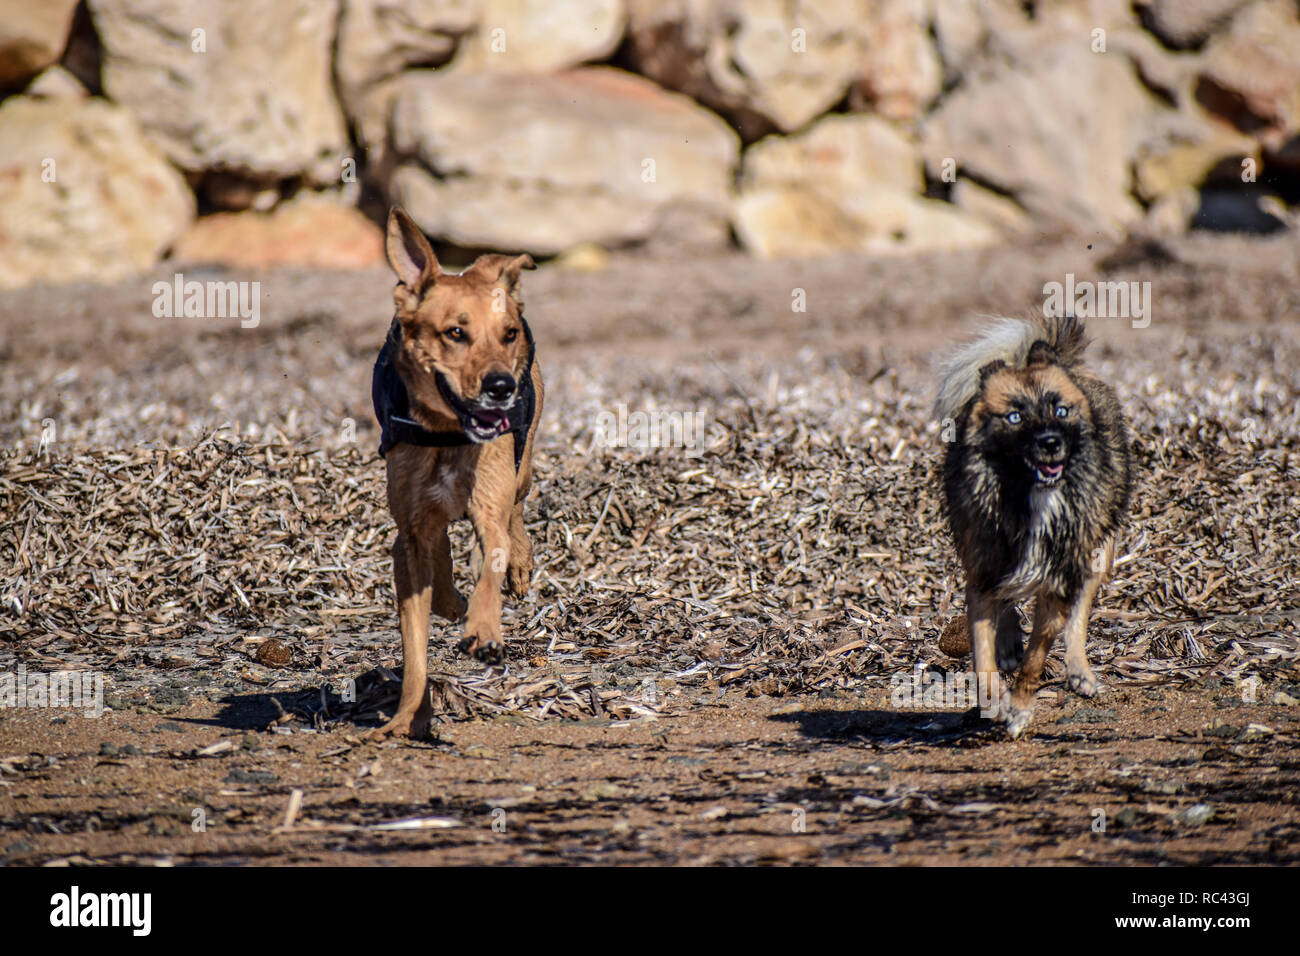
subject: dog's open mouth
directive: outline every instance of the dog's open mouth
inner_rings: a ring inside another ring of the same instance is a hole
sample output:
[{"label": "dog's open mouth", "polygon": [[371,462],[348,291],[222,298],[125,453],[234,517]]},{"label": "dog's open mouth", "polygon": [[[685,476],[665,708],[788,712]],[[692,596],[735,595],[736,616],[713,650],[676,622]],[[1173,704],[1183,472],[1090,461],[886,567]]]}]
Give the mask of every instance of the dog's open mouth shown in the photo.
[{"label": "dog's open mouth", "polygon": [[508,413],[501,409],[488,409],[476,406],[469,406],[466,414],[461,415],[462,425],[467,435],[476,442],[487,442],[511,430]]},{"label": "dog's open mouth", "polygon": [[438,374],[436,381],[443,398],[456,414],[466,435],[475,443],[483,443],[494,439],[512,430],[508,410],[514,403],[514,397],[503,407],[487,407],[480,401],[469,402],[457,395],[442,375]]},{"label": "dog's open mouth", "polygon": [[1059,482],[1064,472],[1065,462],[1063,461],[1049,463],[1040,461],[1028,460],[1029,465],[1035,476],[1036,480],[1039,484],[1051,486]]}]

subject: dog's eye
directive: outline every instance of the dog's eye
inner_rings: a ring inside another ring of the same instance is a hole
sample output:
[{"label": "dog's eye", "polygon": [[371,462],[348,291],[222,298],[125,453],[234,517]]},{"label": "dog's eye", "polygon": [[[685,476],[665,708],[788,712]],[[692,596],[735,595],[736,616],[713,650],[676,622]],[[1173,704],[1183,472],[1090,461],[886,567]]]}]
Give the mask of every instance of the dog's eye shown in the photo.
[{"label": "dog's eye", "polygon": [[461,341],[465,338],[465,334],[462,328],[458,327],[453,327],[442,333],[449,339],[455,341]]},{"label": "dog's eye", "polygon": [[1018,425],[1021,421],[1021,414],[1017,411],[1013,411],[1005,414],[1005,420],[1012,425]]},{"label": "dog's eye", "polygon": [[504,339],[505,343],[508,344],[513,343],[518,337],[518,330],[513,328],[506,331]]},{"label": "dog's eye", "polygon": [[1055,416],[1058,418],[1065,418],[1069,416],[1070,410],[1068,406],[1064,405],[1058,405],[1055,409]]}]

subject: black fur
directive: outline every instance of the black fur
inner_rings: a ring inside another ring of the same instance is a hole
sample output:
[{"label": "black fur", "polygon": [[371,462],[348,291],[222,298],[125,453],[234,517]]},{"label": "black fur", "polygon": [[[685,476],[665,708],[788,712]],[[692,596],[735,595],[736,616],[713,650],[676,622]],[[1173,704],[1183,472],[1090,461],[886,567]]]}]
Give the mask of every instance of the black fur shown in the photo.
[{"label": "black fur", "polygon": [[[1023,368],[997,361],[980,368],[980,390],[964,404],[955,422],[955,440],[948,444],[943,465],[945,507],[954,540],[971,585],[1005,600],[1020,600],[1045,590],[1067,600],[1072,598],[1103,544],[1119,529],[1127,514],[1131,489],[1129,444],[1125,420],[1113,389],[1077,366],[1086,344],[1082,324],[1071,316],[1047,328],[1050,337],[1033,342]],[[998,414],[971,421],[993,375],[1003,369],[1026,385],[1011,389],[1019,403],[1020,422],[1014,425]],[[1029,385],[1042,379],[1040,372],[1054,365],[1085,395],[1088,408],[1070,408],[1066,418],[1057,418],[1053,389],[1040,395]],[[1045,485],[1032,465],[1035,460],[1061,465],[1061,475],[1055,485]],[[1045,446],[1052,438],[1060,441],[1060,452],[1050,453]],[[1044,528],[1036,541],[1034,525]]]}]

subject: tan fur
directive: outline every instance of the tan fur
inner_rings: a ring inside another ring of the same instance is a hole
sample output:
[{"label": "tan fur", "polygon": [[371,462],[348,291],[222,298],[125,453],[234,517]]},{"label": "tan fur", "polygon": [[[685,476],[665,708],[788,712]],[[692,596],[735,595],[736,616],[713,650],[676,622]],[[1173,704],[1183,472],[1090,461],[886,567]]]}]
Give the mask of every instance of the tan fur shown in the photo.
[{"label": "tan fur", "polygon": [[1011,408],[1012,400],[1019,396],[1028,395],[1036,398],[1050,391],[1056,392],[1064,402],[1079,409],[1086,415],[1090,411],[1086,396],[1059,366],[1049,365],[1022,369],[1005,367],[991,374],[986,381],[984,389],[971,410],[970,419],[972,429],[981,428],[987,418],[1005,415]]},{"label": "tan fur", "polygon": [[[518,472],[515,467],[513,438],[509,432],[483,444],[441,448],[398,444],[386,457],[388,506],[399,531],[393,549],[395,587],[402,640],[404,669],[400,701],[394,718],[370,735],[407,734],[417,738],[426,734],[430,715],[427,687],[427,644],[430,612],[454,621],[466,616],[461,649],[475,657],[498,659],[503,649],[500,621],[503,583],[518,597],[527,593],[532,571],[531,545],[523,525],[523,504],[531,485],[534,435],[544,400],[540,364],[534,359],[530,373],[536,394],[536,410]],[[527,344],[521,330],[513,342],[505,341],[510,328],[519,329],[520,305],[517,287],[519,269],[533,267],[529,257],[483,256],[461,275],[442,273],[425,238],[399,209],[389,216],[388,258],[400,281],[394,294],[396,317],[402,324],[402,347],[395,364],[411,399],[411,416],[428,430],[447,431],[458,427],[457,419],[436,388],[434,372],[443,372],[459,396],[477,398],[484,375],[498,370],[520,377],[527,360]],[[462,518],[470,519],[481,556],[479,579],[467,603],[453,585],[448,525]],[[455,341],[446,335],[449,329],[461,328],[467,341]]]}]

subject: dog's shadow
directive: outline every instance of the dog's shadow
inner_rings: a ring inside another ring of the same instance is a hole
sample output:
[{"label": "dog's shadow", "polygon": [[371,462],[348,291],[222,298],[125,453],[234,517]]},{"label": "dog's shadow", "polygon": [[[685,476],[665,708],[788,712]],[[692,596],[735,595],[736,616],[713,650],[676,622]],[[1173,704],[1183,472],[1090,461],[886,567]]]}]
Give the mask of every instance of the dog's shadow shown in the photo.
[{"label": "dog's shadow", "polygon": [[319,692],[285,691],[273,693],[230,694],[220,699],[221,708],[214,716],[205,718],[181,718],[179,722],[203,726],[213,726],[237,731],[258,732],[265,731],[287,713],[295,714],[299,719],[296,726],[302,726],[303,712],[314,710],[319,707]]},{"label": "dog's shadow", "polygon": [[989,731],[993,724],[970,712],[907,710],[819,710],[811,709],[770,715],[772,720],[796,724],[804,737],[832,741],[863,739],[873,742],[913,741],[938,744],[978,735]]}]

